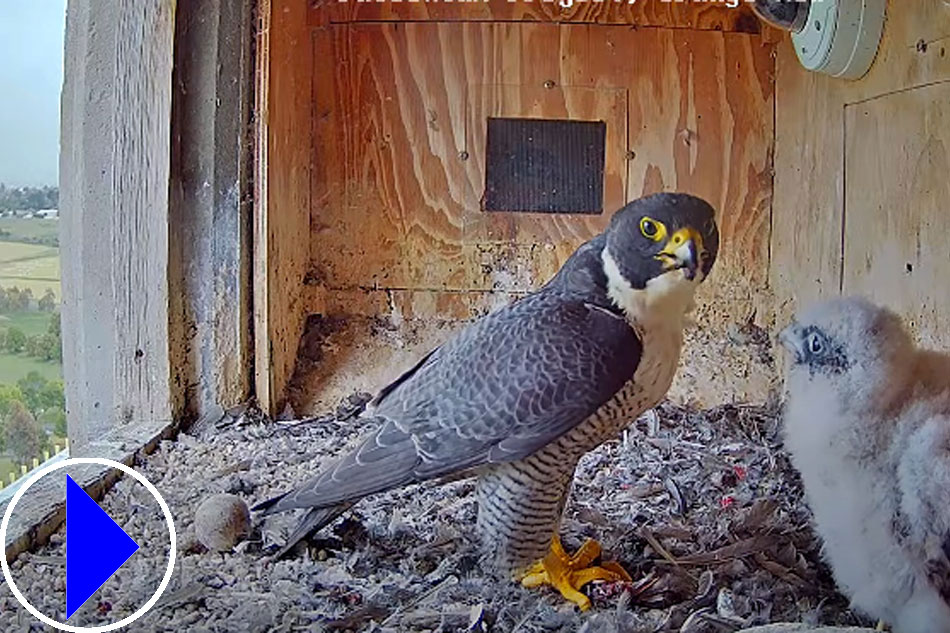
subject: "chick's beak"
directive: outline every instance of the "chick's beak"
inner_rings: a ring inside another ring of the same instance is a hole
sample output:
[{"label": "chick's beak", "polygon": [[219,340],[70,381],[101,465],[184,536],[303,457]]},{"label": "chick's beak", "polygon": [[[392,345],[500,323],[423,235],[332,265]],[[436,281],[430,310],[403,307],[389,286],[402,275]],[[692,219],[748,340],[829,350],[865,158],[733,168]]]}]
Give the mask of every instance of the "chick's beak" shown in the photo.
[{"label": "chick's beak", "polygon": [[778,341],[787,349],[797,357],[801,356],[802,350],[799,343],[800,338],[798,335],[798,327],[794,322],[781,331],[778,336]]},{"label": "chick's beak", "polygon": [[706,255],[706,251],[703,245],[702,235],[696,230],[691,227],[685,227],[674,232],[658,256],[664,261],[667,268],[672,269],[685,269],[687,279],[693,280],[701,267]]}]

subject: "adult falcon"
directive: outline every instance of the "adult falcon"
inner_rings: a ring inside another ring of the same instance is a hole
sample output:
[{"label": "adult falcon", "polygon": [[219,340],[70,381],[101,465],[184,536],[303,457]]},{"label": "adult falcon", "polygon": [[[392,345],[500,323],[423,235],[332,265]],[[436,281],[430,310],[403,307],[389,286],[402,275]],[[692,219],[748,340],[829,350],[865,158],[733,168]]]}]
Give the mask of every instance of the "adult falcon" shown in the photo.
[{"label": "adult falcon", "polygon": [[615,213],[605,231],[580,247],[544,287],[476,321],[422,359],[377,395],[364,413],[379,424],[356,448],[295,489],[254,507],[266,514],[301,508],[309,509],[280,554],[336,518],[361,497],[428,480],[477,475],[478,530],[486,547],[495,554],[499,571],[513,576],[529,587],[549,583],[584,610],[591,604],[578,588],[592,580],[629,578],[617,563],[588,567],[599,555],[600,545],[590,540],[573,556],[566,555],[558,539],[559,522],[577,462],[583,454],[620,433],[631,421],[663,399],[678,367],[685,317],[694,305],[694,292],[713,267],[719,242],[714,210],[706,201],[686,194],[660,193],[633,201]]}]

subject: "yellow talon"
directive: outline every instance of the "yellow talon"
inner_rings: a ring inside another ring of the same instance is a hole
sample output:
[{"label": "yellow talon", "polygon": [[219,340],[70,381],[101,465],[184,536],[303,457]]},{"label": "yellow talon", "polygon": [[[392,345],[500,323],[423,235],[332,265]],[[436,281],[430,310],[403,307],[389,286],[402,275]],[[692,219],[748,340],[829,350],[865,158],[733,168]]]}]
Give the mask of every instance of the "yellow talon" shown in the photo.
[{"label": "yellow talon", "polygon": [[544,558],[533,565],[521,578],[522,585],[527,588],[535,588],[548,583],[556,588],[566,599],[574,603],[582,610],[586,611],[591,605],[590,600],[578,590],[590,581],[601,580],[612,582],[632,580],[628,573],[616,562],[606,562],[598,567],[589,566],[601,554],[601,547],[595,540],[589,540],[572,556],[567,555],[557,535],[552,538],[550,551]]}]

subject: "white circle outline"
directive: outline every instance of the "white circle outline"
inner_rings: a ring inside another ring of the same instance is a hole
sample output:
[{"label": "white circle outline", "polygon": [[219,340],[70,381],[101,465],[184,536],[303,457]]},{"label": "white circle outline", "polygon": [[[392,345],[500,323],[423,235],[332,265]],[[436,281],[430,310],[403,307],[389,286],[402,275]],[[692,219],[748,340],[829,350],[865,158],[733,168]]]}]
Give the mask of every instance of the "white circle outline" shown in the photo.
[{"label": "white circle outline", "polygon": [[170,537],[170,550],[168,567],[157,590],[147,602],[130,616],[112,624],[95,627],[74,626],[58,622],[43,614],[27,601],[16,586],[11,576],[6,556],[0,553],[0,563],[4,578],[15,598],[23,606],[35,617],[44,623],[57,629],[71,633],[104,633],[116,630],[130,624],[141,617],[154,606],[168,585],[174,572],[176,559],[177,537],[171,513],[165,501],[152,483],[147,480],[144,476],[125,464],[105,458],[84,457],[80,458],[69,458],[41,469],[27,480],[16,492],[10,502],[0,523],[0,545],[6,543],[6,535],[12,511],[27,489],[44,476],[64,467],[85,464],[95,464],[118,469],[136,479],[156,498],[164,514]]}]

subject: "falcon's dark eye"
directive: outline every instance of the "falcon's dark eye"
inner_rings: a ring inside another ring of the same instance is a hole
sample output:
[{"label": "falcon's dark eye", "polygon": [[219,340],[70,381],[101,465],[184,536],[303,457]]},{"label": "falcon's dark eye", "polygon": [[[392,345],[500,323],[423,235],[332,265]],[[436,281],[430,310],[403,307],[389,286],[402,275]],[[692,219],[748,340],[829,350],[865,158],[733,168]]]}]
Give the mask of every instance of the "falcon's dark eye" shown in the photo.
[{"label": "falcon's dark eye", "polygon": [[660,222],[648,217],[643,217],[640,221],[640,229],[642,234],[649,239],[657,242],[663,239],[666,234],[666,227]]},{"label": "falcon's dark eye", "polygon": [[813,355],[820,355],[824,349],[824,345],[819,334],[813,333],[806,339],[807,350]]},{"label": "falcon's dark eye", "polygon": [[805,327],[800,334],[802,338],[795,338],[801,341],[801,347],[796,346],[797,350],[798,363],[807,365],[813,373],[818,372],[826,374],[839,374],[849,369],[852,364],[845,351],[833,338],[829,338],[824,332],[813,326]]}]

